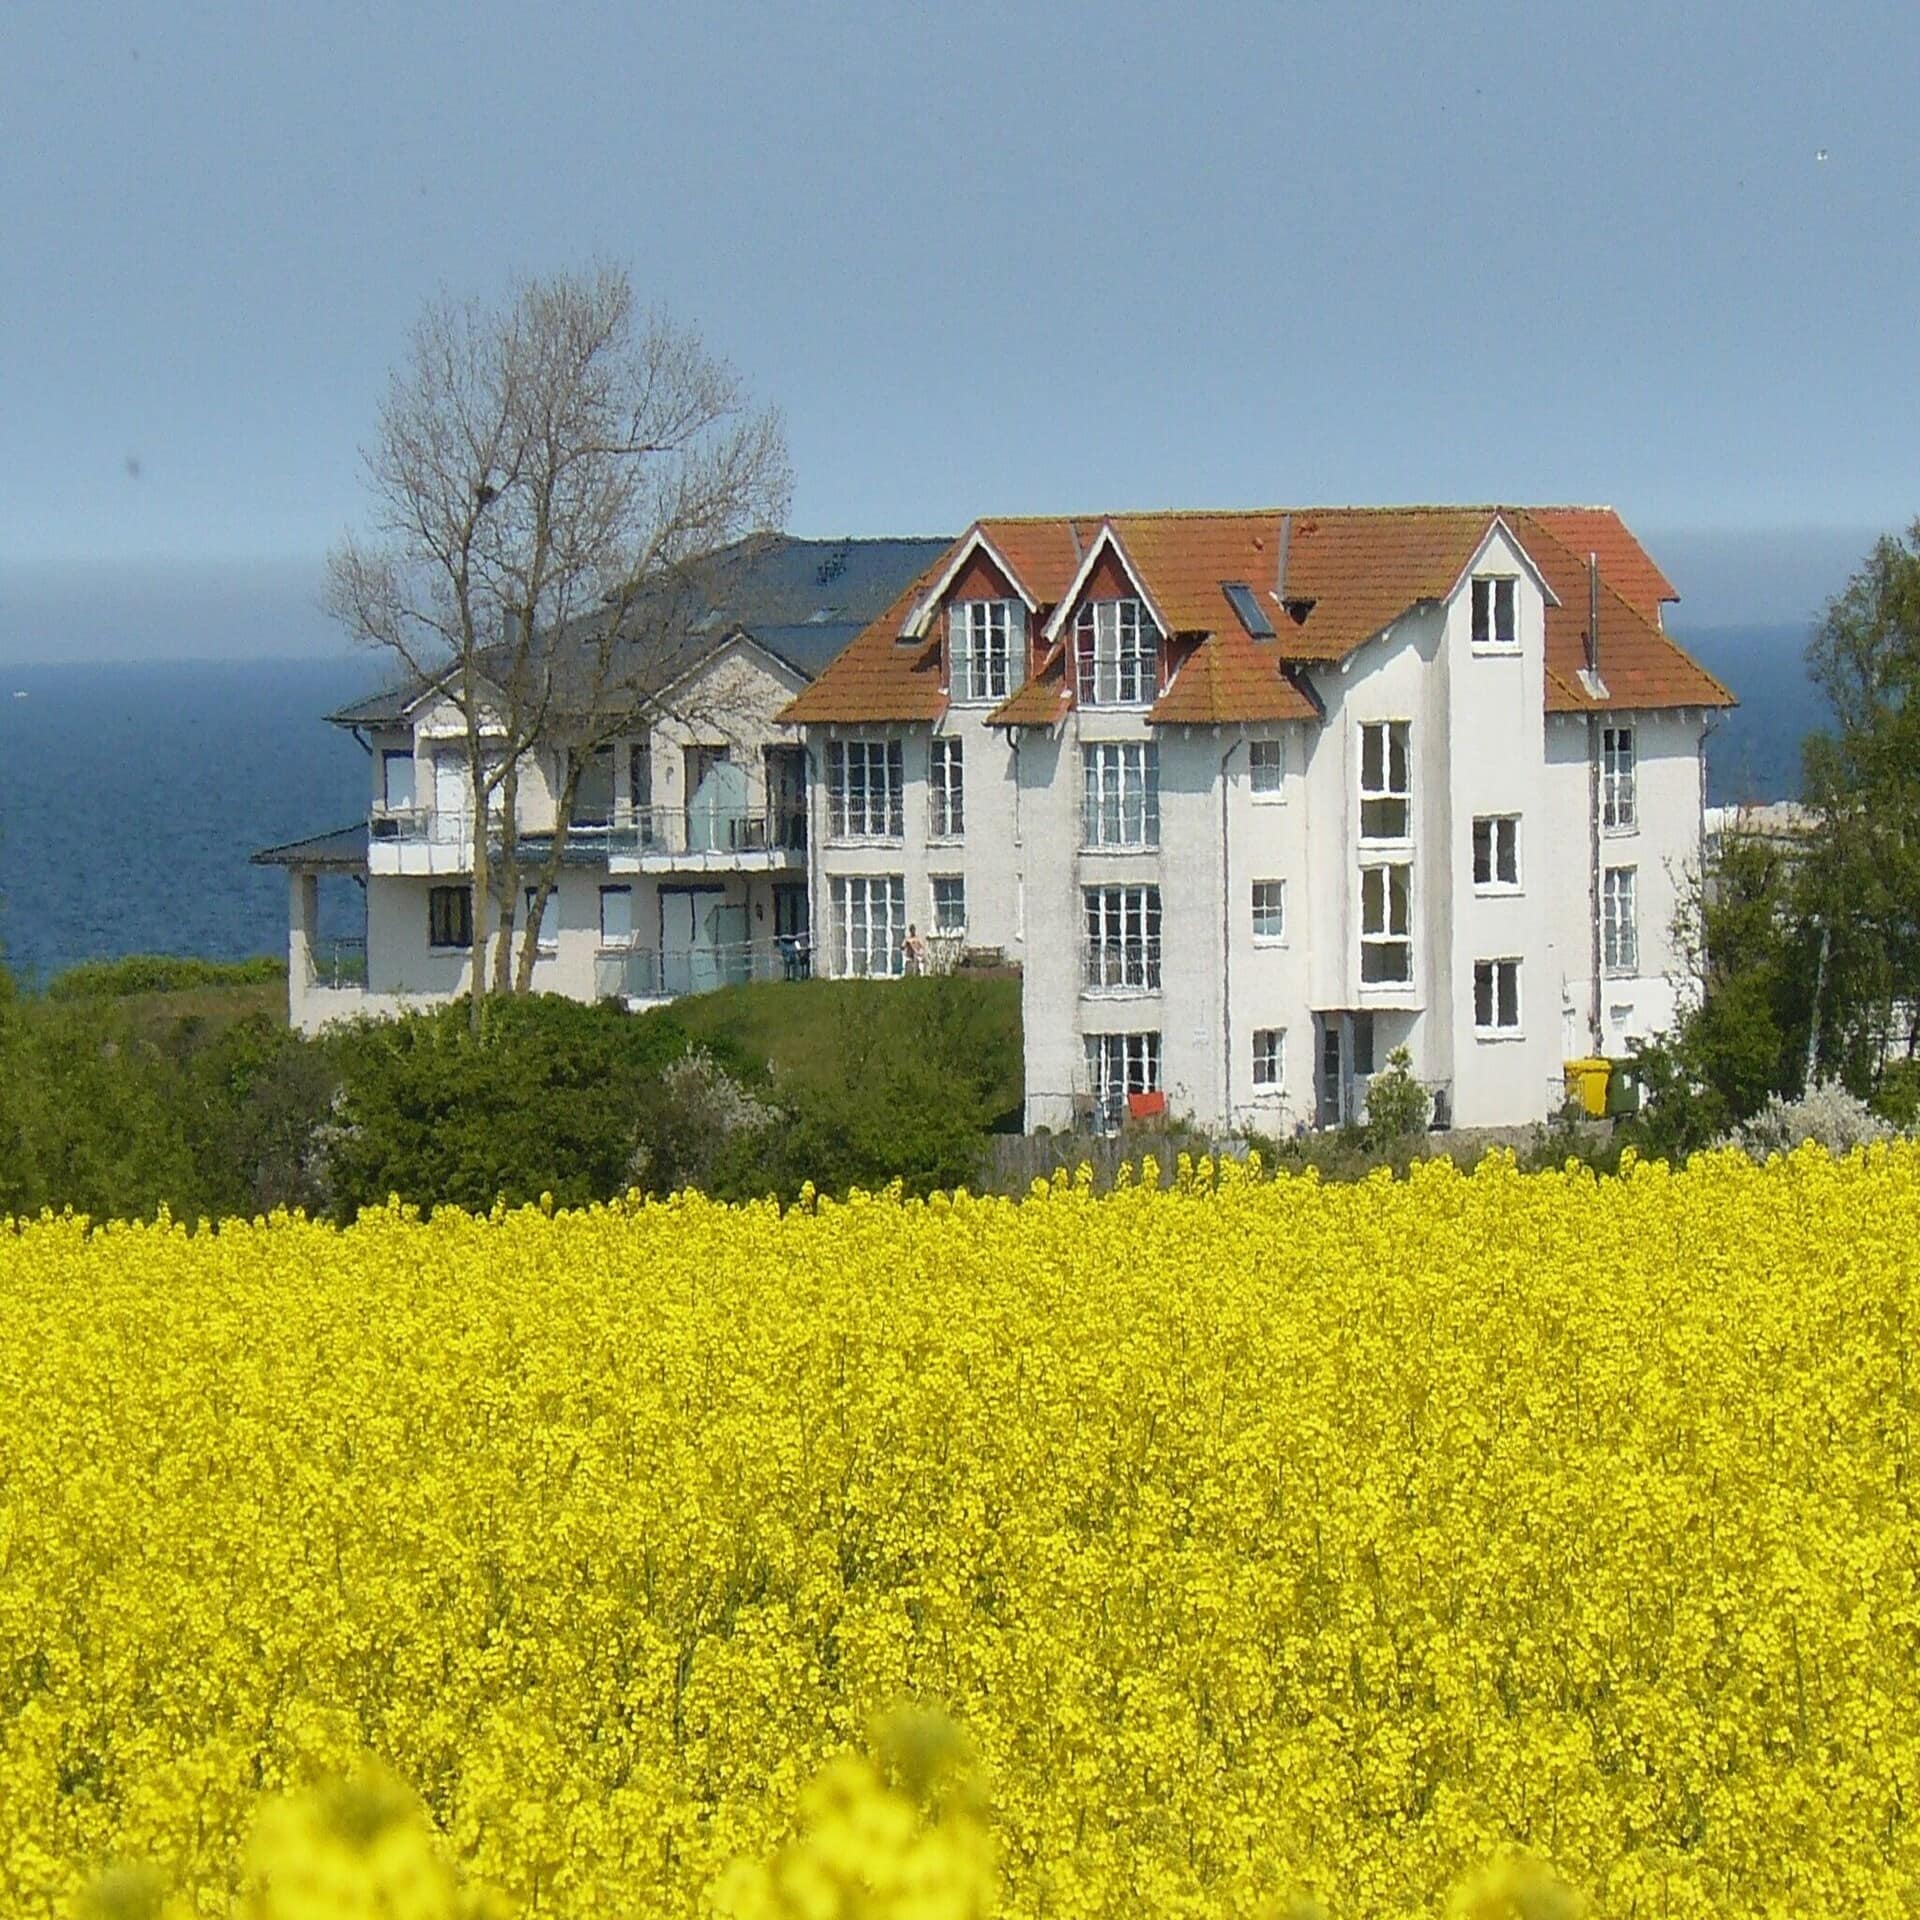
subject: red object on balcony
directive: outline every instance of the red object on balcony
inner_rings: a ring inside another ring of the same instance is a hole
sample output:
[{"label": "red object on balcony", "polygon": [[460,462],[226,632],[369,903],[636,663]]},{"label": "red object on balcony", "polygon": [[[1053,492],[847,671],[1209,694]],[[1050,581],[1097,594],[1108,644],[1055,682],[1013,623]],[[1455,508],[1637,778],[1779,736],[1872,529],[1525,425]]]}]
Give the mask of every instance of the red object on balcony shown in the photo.
[{"label": "red object on balcony", "polygon": [[1166,1097],[1164,1091],[1157,1090],[1148,1092],[1127,1094],[1127,1109],[1130,1118],[1137,1120],[1161,1116],[1166,1112]]}]

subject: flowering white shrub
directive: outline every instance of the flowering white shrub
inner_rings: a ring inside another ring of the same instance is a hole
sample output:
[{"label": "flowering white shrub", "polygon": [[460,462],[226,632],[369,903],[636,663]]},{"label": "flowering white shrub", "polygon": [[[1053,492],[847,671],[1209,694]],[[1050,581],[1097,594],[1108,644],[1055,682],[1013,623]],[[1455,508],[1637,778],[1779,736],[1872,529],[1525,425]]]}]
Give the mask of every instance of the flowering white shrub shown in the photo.
[{"label": "flowering white shrub", "polygon": [[1776,1154],[1790,1152],[1810,1139],[1838,1157],[1870,1142],[1894,1137],[1896,1130],[1837,1081],[1817,1082],[1795,1100],[1774,1094],[1759,1112],[1716,1144],[1735,1147],[1762,1164]]}]

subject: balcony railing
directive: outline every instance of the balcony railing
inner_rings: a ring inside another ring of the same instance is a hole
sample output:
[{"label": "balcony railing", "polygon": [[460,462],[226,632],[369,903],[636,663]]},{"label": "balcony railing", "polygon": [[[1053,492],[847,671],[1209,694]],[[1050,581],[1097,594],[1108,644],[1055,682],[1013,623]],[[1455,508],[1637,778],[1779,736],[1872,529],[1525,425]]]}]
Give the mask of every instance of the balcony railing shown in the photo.
[{"label": "balcony railing", "polygon": [[[647,807],[618,809],[611,817],[575,819],[568,829],[568,847],[583,856],[716,855],[806,851],[808,818],[804,807],[741,808],[713,805],[688,808]],[[472,813],[458,810],[379,807],[371,814],[369,832],[374,841],[461,849],[471,843]],[[551,838],[551,828],[525,824],[518,835],[522,844],[534,849]],[[496,819],[489,838],[497,842],[501,832]]]},{"label": "balcony railing", "polygon": [[622,947],[601,949],[595,958],[596,997],[665,998],[710,991],[728,985],[806,979],[811,971],[811,954],[808,939],[805,935],[689,948]]},{"label": "balcony railing", "polygon": [[364,937],[341,936],[318,939],[309,944],[305,984],[318,988],[363,987],[367,980],[367,949]]},{"label": "balcony railing", "polygon": [[1141,939],[1084,939],[1081,946],[1083,990],[1089,993],[1157,992],[1161,986],[1161,943],[1157,937]]}]

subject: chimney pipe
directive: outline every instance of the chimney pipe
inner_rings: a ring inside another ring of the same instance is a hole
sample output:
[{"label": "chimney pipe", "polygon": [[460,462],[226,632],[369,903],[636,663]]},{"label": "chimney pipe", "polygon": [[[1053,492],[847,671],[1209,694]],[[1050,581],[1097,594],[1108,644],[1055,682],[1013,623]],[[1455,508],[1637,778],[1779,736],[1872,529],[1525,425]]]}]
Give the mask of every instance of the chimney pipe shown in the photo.
[{"label": "chimney pipe", "polygon": [[1287,513],[1282,516],[1277,545],[1276,576],[1274,595],[1276,602],[1284,606],[1286,586],[1286,575],[1290,550],[1292,527],[1292,513]]},{"label": "chimney pipe", "polygon": [[1600,669],[1600,570],[1596,552],[1590,552],[1588,557],[1589,577],[1589,615],[1587,635],[1587,665],[1590,674],[1598,681]]}]

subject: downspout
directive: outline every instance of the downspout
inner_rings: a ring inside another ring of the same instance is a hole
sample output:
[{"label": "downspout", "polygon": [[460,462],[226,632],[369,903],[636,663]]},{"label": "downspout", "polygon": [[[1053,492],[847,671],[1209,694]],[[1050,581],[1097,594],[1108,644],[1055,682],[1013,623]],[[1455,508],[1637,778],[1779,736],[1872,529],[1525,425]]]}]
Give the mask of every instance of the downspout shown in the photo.
[{"label": "downspout", "polygon": [[1220,763],[1222,915],[1221,983],[1222,1081],[1220,1108],[1222,1128],[1229,1132],[1232,1128],[1231,1087],[1233,1052],[1231,1009],[1231,933],[1233,906],[1230,862],[1229,811],[1230,791],[1228,780],[1229,764],[1242,742],[1237,740],[1230,744]]},{"label": "downspout", "polygon": [[[1588,709],[1590,943],[1591,988],[1590,1005],[1590,1051],[1597,1057],[1603,1042],[1603,982],[1601,836],[1601,794],[1602,772],[1601,711],[1597,708]],[[1589,552],[1589,616],[1587,638],[1588,672],[1591,688],[1600,688],[1599,601],[1599,568],[1596,554]]]}]

